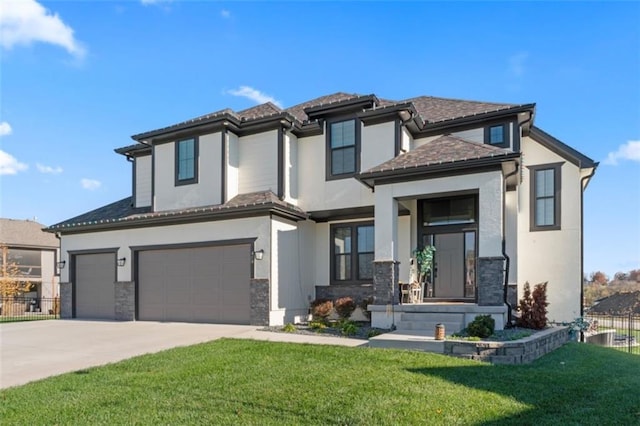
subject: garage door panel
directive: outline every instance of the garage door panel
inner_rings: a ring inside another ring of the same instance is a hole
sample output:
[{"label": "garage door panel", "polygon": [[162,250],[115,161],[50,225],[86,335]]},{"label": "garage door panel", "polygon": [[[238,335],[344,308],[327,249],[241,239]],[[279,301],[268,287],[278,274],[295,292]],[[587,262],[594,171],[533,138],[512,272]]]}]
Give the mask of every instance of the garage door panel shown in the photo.
[{"label": "garage door panel", "polygon": [[115,283],[116,279],[115,254],[111,253],[103,253],[75,255],[75,299],[76,317],[81,318],[104,319],[115,319]]},{"label": "garage door panel", "polygon": [[[141,251],[138,257],[138,317],[142,320],[236,323],[248,325],[250,317],[250,246],[247,244],[235,245]],[[160,268],[163,272],[157,273]]]}]

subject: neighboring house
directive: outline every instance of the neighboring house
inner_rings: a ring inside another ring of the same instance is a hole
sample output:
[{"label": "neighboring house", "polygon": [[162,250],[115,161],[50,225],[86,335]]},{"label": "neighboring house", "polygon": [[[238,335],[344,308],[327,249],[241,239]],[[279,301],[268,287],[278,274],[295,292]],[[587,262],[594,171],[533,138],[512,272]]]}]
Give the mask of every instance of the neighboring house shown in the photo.
[{"label": "neighboring house", "polygon": [[[47,228],[61,235],[63,256],[71,266],[62,271],[62,316],[171,321],[194,321],[278,325],[306,316],[311,299],[350,295],[360,300],[372,296],[373,325],[389,326],[399,319],[398,312],[458,307],[466,313],[465,323],[479,313],[493,314],[501,328],[508,319],[508,289],[512,297],[526,283],[549,282],[549,319],[564,322],[579,316],[582,260],[582,194],[598,164],[533,125],[535,104],[515,105],[448,99],[424,96],[400,101],[385,100],[372,95],[331,94],[282,110],[270,102],[238,112],[227,109],[132,137],[137,143],[115,150],[132,163],[132,196]],[[436,246],[436,273],[421,305],[398,305],[398,281],[409,281],[412,251],[427,244]]]},{"label": "neighboring house", "polygon": [[14,264],[18,269],[23,280],[33,284],[31,291],[23,295],[27,297],[42,298],[51,298],[59,296],[57,264],[60,241],[52,234],[43,231],[44,225],[30,220],[17,220],[0,218],[0,246],[2,250],[0,258],[0,265],[9,265]]}]

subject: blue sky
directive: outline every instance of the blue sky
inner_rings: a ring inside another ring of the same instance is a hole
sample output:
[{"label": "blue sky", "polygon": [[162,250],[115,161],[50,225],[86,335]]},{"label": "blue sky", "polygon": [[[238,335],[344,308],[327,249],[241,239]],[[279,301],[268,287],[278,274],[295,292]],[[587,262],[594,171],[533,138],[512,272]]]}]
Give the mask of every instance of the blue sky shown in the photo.
[{"label": "blue sky", "polygon": [[68,1],[0,0],[0,152],[1,216],[18,219],[35,218],[47,226],[130,195],[130,165],[112,149],[133,143],[132,135],[228,107],[239,110],[270,99],[285,107],[340,90],[394,99],[425,95],[511,103],[537,103],[536,125],[602,164],[585,194],[585,272],[602,270],[608,274],[640,267],[640,3],[634,2],[489,2],[330,3],[326,2],[251,3],[172,1]]}]

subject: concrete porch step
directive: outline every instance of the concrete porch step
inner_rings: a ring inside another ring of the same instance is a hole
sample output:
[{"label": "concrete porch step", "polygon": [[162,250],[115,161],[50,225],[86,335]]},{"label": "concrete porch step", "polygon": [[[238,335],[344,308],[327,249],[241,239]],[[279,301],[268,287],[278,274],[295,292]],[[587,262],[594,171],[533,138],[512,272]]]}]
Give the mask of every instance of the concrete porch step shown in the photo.
[{"label": "concrete porch step", "polygon": [[465,313],[454,313],[432,312],[403,312],[400,316],[401,321],[414,321],[437,322],[463,323],[465,318]]},{"label": "concrete porch step", "polygon": [[376,336],[369,339],[369,347],[378,348],[387,348],[400,349],[417,350],[427,352],[440,353],[444,353],[444,340],[436,341],[433,336],[425,332],[418,330],[396,330]]},{"label": "concrete porch step", "polygon": [[396,324],[396,330],[411,331],[418,331],[432,337],[435,337],[435,329],[437,324],[443,324],[445,328],[445,334],[449,335],[465,328],[462,322],[432,321],[401,321]]}]

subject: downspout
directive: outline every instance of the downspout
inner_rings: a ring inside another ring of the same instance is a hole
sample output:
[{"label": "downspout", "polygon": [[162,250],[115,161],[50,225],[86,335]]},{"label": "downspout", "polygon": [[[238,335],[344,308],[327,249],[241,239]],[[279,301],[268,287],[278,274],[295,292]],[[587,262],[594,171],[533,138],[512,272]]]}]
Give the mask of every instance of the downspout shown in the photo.
[{"label": "downspout", "polygon": [[[595,174],[597,166],[597,162],[590,174],[581,178],[580,183],[581,188],[580,195],[581,193],[580,202],[580,317],[584,317],[584,191],[586,188],[584,184],[585,181],[592,178]],[[584,334],[581,330],[580,337],[580,341],[584,343]]]},{"label": "downspout", "polygon": [[503,300],[508,309],[507,312],[507,323],[506,328],[510,328],[512,325],[512,307],[508,301],[508,288],[510,264],[510,258],[506,252],[506,204],[507,182],[508,178],[515,175],[519,172],[519,165],[517,162],[514,171],[506,175],[503,181],[503,197],[502,214],[503,218],[502,223],[502,254],[505,260],[503,292]]}]

